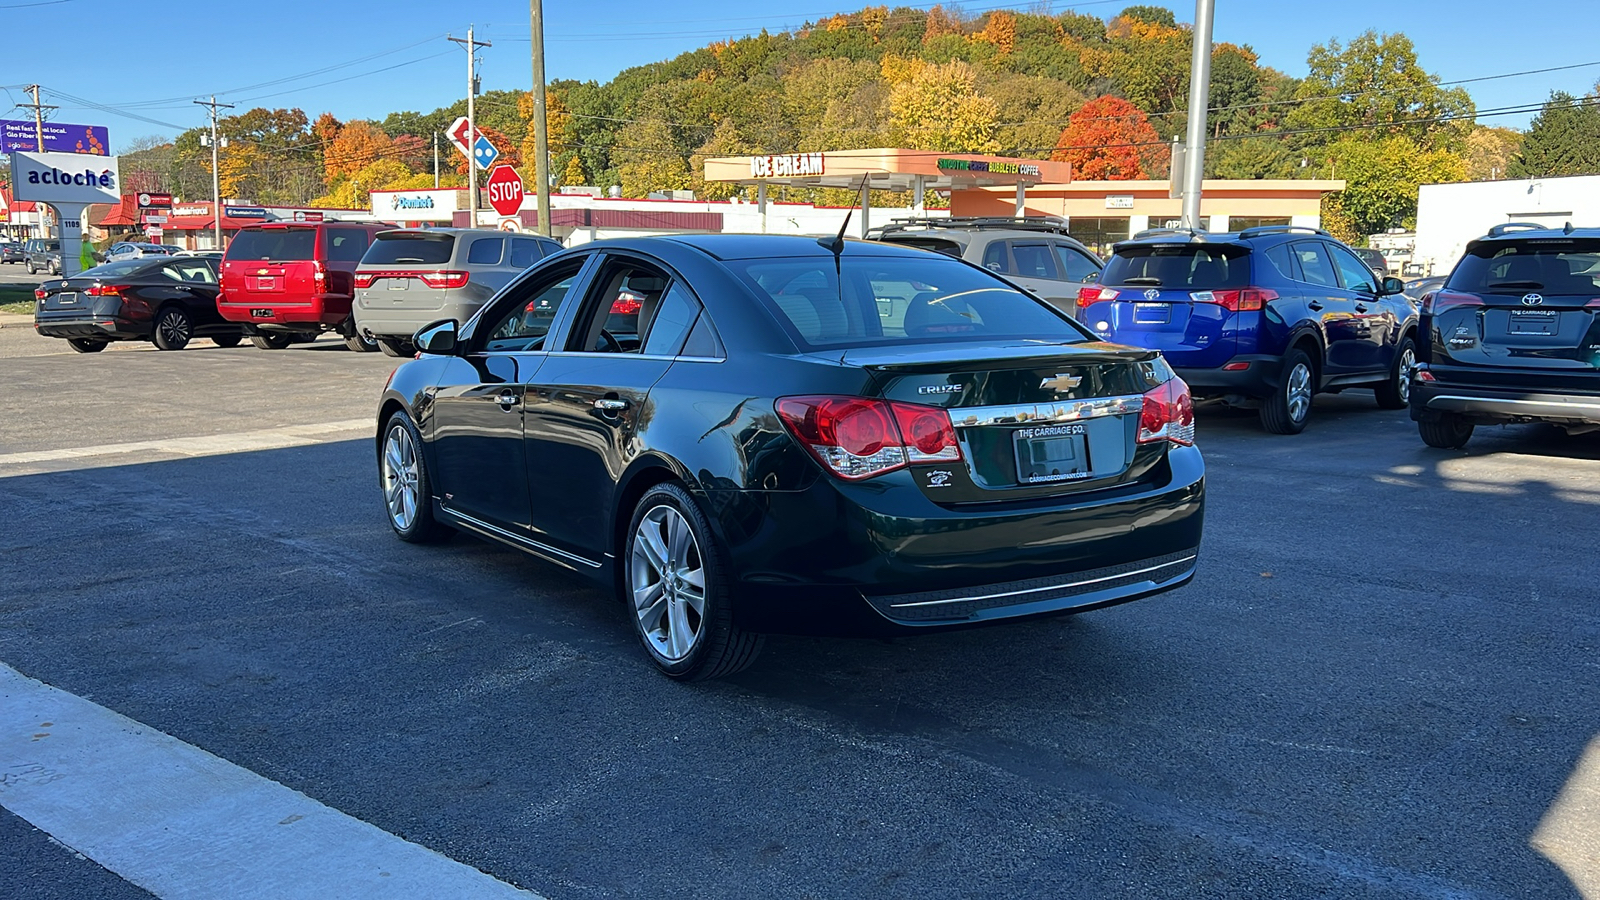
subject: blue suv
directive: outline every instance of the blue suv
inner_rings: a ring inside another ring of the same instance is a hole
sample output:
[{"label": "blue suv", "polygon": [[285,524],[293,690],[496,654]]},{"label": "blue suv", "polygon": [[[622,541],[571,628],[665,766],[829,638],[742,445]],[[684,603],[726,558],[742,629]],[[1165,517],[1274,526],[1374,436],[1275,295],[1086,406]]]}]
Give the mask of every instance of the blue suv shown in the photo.
[{"label": "blue suv", "polygon": [[1197,398],[1258,410],[1264,429],[1275,434],[1297,434],[1306,427],[1315,393],[1355,387],[1374,389],[1380,407],[1403,410],[1408,403],[1411,370],[1415,367],[1416,312],[1399,279],[1377,276],[1349,248],[1322,230],[1289,226],[1263,226],[1232,233],[1205,233],[1173,228],[1147,231],[1116,245],[1098,284],[1079,291],[1079,319],[1109,341],[1160,350]]}]

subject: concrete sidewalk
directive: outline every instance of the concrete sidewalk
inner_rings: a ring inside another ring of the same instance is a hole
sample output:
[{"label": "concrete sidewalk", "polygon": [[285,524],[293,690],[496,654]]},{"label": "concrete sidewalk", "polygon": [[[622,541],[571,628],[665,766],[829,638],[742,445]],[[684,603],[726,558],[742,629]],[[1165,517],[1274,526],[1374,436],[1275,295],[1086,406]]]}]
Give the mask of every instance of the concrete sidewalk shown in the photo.
[{"label": "concrete sidewalk", "polygon": [[20,315],[0,313],[0,329],[11,328],[27,328],[31,329],[33,325],[33,317],[26,315]]}]

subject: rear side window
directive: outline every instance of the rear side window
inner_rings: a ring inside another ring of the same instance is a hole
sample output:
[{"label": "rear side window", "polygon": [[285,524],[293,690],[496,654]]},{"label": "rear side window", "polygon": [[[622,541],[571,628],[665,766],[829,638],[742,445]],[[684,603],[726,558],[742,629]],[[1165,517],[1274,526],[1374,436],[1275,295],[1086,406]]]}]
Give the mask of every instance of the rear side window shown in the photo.
[{"label": "rear side window", "polygon": [[362,258],[362,264],[393,265],[435,265],[447,263],[451,256],[455,241],[454,235],[433,233],[378,234]]},{"label": "rear side window", "polygon": [[359,262],[363,257],[369,245],[368,233],[364,229],[348,228],[328,228],[327,233],[327,258],[331,261]]},{"label": "rear side window", "polygon": [[1250,286],[1249,248],[1233,245],[1177,244],[1151,244],[1118,248],[1100,279],[1103,284],[1193,290],[1235,289]]},{"label": "rear side window", "polygon": [[230,260],[273,261],[306,261],[314,259],[316,231],[311,228],[242,229],[228,246],[226,256]]},{"label": "rear side window", "polygon": [[1515,293],[1536,292],[1553,295],[1594,294],[1600,287],[1600,239],[1529,239],[1509,246],[1499,242],[1487,242],[1469,250],[1451,275],[1447,285],[1449,289],[1474,293]]},{"label": "rear side window", "polygon": [[1266,257],[1281,276],[1291,280],[1300,280],[1294,265],[1288,244],[1279,244],[1269,248],[1265,252]]},{"label": "rear side window", "polygon": [[522,238],[512,238],[511,243],[511,266],[518,268],[526,268],[534,264],[545,255],[540,241]]},{"label": "rear side window", "polygon": [[501,238],[485,238],[475,240],[469,249],[468,264],[485,265],[498,265],[504,253],[505,239]]},{"label": "rear side window", "polygon": [[1011,268],[1004,241],[993,241],[986,247],[983,258],[983,267],[991,271],[1003,273],[1011,273]]},{"label": "rear side window", "polygon": [[699,312],[699,305],[681,284],[674,282],[662,299],[652,320],[644,329],[646,336],[642,352],[646,355],[673,355],[677,353]]},{"label": "rear side window", "polygon": [[1334,271],[1333,264],[1322,245],[1316,242],[1300,242],[1291,245],[1291,251],[1299,268],[1302,282],[1320,286],[1335,288],[1339,286]]}]

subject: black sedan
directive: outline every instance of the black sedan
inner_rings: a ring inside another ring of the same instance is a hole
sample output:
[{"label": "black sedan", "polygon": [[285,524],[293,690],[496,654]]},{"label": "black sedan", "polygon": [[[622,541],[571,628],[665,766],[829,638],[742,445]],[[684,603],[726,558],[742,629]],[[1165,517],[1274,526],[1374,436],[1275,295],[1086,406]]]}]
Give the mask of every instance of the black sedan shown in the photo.
[{"label": "black sedan", "polygon": [[161,350],[181,350],[193,337],[207,337],[220,346],[230,347],[240,343],[243,333],[240,326],[222,319],[215,308],[218,289],[217,262],[212,259],[159,257],[116,261],[98,266],[65,279],[46,281],[36,289],[35,329],[41,335],[65,338],[75,351],[86,353],[101,351],[112,340],[148,340]]},{"label": "black sedan", "polygon": [[613,586],[654,664],[675,678],[727,675],[750,664],[766,632],[845,634],[910,633],[1094,609],[1182,586],[1194,576],[1203,521],[1203,468],[1188,390],[1156,352],[1104,343],[1070,319],[981,268],[938,254],[880,243],[819,241],[800,237],[710,235],[597,242],[555,255],[526,271],[465,324],[444,320],[417,333],[421,357],[398,367],[382,396],[375,442],[389,524],[404,541],[431,541],[459,529],[508,544]]}]

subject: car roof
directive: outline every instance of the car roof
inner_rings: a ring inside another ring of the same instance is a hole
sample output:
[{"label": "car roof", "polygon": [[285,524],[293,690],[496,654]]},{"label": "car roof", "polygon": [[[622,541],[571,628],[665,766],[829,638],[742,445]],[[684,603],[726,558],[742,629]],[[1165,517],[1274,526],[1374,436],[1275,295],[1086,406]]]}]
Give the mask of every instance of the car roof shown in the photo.
[{"label": "car roof", "polygon": [[1492,227],[1488,233],[1469,242],[1468,248],[1490,242],[1509,242],[1518,240],[1539,239],[1600,238],[1600,228],[1590,227],[1577,228],[1568,223],[1561,228],[1549,227],[1534,223],[1516,222],[1508,222]]},{"label": "car roof", "polygon": [[1211,232],[1180,228],[1163,228],[1146,230],[1113,245],[1113,251],[1127,247],[1182,244],[1211,244],[1250,247],[1260,243],[1274,243],[1295,239],[1318,238],[1336,240],[1331,234],[1323,230],[1302,226],[1260,226],[1233,232]]},{"label": "car roof", "polygon": [[513,233],[491,228],[440,227],[422,228],[395,228],[391,227],[379,232],[378,237],[396,234],[443,235],[481,235],[512,236],[528,238],[541,238],[547,240],[554,240],[540,235],[527,235],[519,233]]},{"label": "car roof", "polygon": [[[820,242],[831,240],[831,236],[823,237],[784,235],[720,234],[681,234],[677,235],[594,242],[583,246],[624,245],[647,251],[652,242],[669,242],[692,247],[718,260],[808,257],[814,256],[827,257],[833,253]],[[925,258],[927,251],[909,247],[898,247],[882,242],[845,238],[842,255],[859,256],[901,256]]]}]

